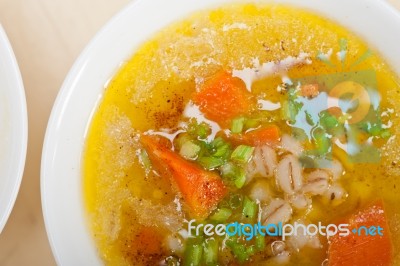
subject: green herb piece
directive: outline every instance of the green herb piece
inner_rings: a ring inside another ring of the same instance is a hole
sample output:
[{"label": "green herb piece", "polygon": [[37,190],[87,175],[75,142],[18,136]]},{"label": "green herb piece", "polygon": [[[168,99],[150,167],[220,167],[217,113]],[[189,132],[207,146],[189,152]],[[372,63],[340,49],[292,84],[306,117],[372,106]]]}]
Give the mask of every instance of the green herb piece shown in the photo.
[{"label": "green herb piece", "polygon": [[231,150],[231,145],[222,138],[220,137],[219,137],[215,139],[210,143],[210,148],[209,153],[214,157],[222,158],[225,159],[229,158],[230,155],[232,151]]},{"label": "green herb piece", "polygon": [[227,208],[220,208],[211,216],[210,217],[211,220],[218,222],[223,222],[227,221],[227,220],[232,214],[232,210],[231,210]]},{"label": "green herb piece", "polygon": [[193,160],[196,159],[201,149],[201,147],[193,142],[194,141],[186,141],[182,146],[179,152],[181,156],[185,157],[184,158]]},{"label": "green herb piece", "polygon": [[203,256],[205,265],[215,265],[217,264],[218,256],[218,243],[215,239],[211,238],[209,239],[207,239],[204,244],[204,254]]},{"label": "green herb piece", "polygon": [[240,169],[239,168],[237,165],[231,162],[229,162],[221,166],[220,170],[221,176],[225,179],[230,181],[235,180],[237,176]]},{"label": "green herb piece", "polygon": [[231,159],[237,162],[242,163],[247,163],[250,159],[253,153],[255,148],[245,145],[239,145],[233,152],[231,155]]},{"label": "green herb piece", "polygon": [[245,262],[249,257],[248,253],[246,252],[246,248],[244,244],[239,243],[233,239],[228,239],[228,241],[226,241],[226,245],[230,248],[232,252],[235,256],[237,260],[241,263]]},{"label": "green herb piece", "polygon": [[240,171],[238,176],[237,177],[234,182],[236,187],[239,189],[243,187],[244,186],[246,181],[246,177],[245,173],[241,168],[241,171]]},{"label": "green herb piece", "polygon": [[247,256],[251,256],[255,254],[256,252],[256,247],[253,245],[246,247],[246,252]]},{"label": "green herb piece", "polygon": [[229,163],[224,164],[220,169],[221,176],[226,180],[230,182],[233,182],[237,188],[241,188],[245,184],[246,178],[245,172],[244,169],[231,162],[227,162]]},{"label": "green herb piece", "polygon": [[192,119],[188,127],[187,131],[193,138],[200,139],[206,139],[211,133],[211,129],[209,125],[207,123],[203,122],[199,124],[196,119]]},{"label": "green herb piece", "polygon": [[256,127],[260,126],[260,121],[257,119],[246,119],[244,123],[244,128],[245,130],[249,129],[258,128]]},{"label": "green herb piece", "polygon": [[139,159],[140,163],[142,164],[145,169],[146,173],[148,173],[151,169],[151,162],[147,153],[146,150],[142,149],[140,152]]},{"label": "green herb piece", "polygon": [[306,118],[306,122],[311,126],[314,126],[315,124],[311,115],[308,111],[305,111]]},{"label": "green herb piece", "polygon": [[192,141],[193,139],[189,134],[185,132],[178,135],[174,141],[174,145],[176,150],[180,150],[185,143],[189,141]]},{"label": "green herb piece", "polygon": [[253,201],[248,198],[249,197],[244,197],[243,208],[243,209],[242,213],[244,217],[252,219],[256,217],[257,211],[257,204]]},{"label": "green herb piece", "polygon": [[216,148],[224,146],[224,145],[228,143],[223,139],[224,138],[218,137],[216,138],[212,141],[211,141],[210,145],[214,148]]},{"label": "green herb piece", "polygon": [[245,119],[244,117],[239,117],[232,120],[231,128],[231,132],[235,134],[241,133],[243,131]]},{"label": "green herb piece", "polygon": [[256,235],[255,238],[255,245],[258,251],[264,250],[266,246],[265,241],[265,237],[261,235]]},{"label": "green herb piece", "polygon": [[241,207],[242,205],[243,198],[242,195],[238,194],[234,194],[230,196],[229,201],[229,207],[232,209],[237,209]]},{"label": "green herb piece", "polygon": [[333,129],[339,126],[339,122],[337,118],[329,113],[328,111],[325,111],[321,113],[320,118],[320,125],[328,131]]},{"label": "green herb piece", "polygon": [[203,252],[203,248],[202,244],[203,244],[200,238],[189,238],[187,241],[186,247],[184,255],[184,266],[196,266],[201,265],[201,260]]},{"label": "green herb piece", "polygon": [[211,156],[203,156],[198,158],[197,162],[206,169],[208,170],[212,170],[217,168],[224,164],[224,160],[220,158],[218,158]]},{"label": "green herb piece", "polygon": [[331,143],[330,139],[324,129],[316,129],[313,135],[314,141],[316,147],[316,151],[317,151],[319,155],[323,155],[328,153],[329,152],[331,147]]}]

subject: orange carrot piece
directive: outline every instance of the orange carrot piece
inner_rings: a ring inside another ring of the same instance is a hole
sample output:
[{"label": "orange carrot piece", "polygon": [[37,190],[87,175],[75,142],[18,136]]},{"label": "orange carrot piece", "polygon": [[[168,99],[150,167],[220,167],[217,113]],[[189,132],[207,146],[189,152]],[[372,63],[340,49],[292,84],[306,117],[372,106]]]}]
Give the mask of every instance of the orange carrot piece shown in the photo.
[{"label": "orange carrot piece", "polygon": [[244,136],[248,145],[255,146],[261,146],[267,144],[271,144],[276,143],[278,142],[280,138],[280,134],[279,129],[277,126],[273,125],[271,126],[263,127],[247,132]]},{"label": "orange carrot piece", "polygon": [[196,218],[206,218],[223,198],[227,192],[227,190],[220,177],[213,172],[206,171],[196,164],[185,159],[162,144],[162,138],[156,136],[142,135],[141,142],[145,148],[153,165],[160,173],[168,176],[173,180],[174,180],[183,196],[184,201],[191,210]]},{"label": "orange carrot piece", "polygon": [[238,145],[243,144],[251,146],[262,146],[266,144],[270,144],[271,145],[275,144],[279,141],[280,137],[280,132],[278,127],[274,125],[270,125],[272,126],[267,126],[256,129],[243,134],[232,134],[232,135],[228,137],[231,141]]},{"label": "orange carrot piece", "polygon": [[199,106],[200,110],[204,113],[205,117],[218,123],[222,126],[228,126],[232,119],[240,115],[247,114],[255,108],[257,103],[253,95],[247,90],[243,81],[238,78],[232,76],[230,73],[224,71],[217,74],[212,78],[204,83],[204,84],[198,93],[196,93],[193,99],[194,103]]},{"label": "orange carrot piece", "polygon": [[[388,266],[392,264],[392,256],[393,249],[388,225],[382,200],[379,200],[373,204],[359,211],[350,217],[347,222],[349,225],[350,234],[347,236],[339,236],[338,234],[330,238],[329,255],[329,266],[352,266],[356,265],[371,266]],[[378,230],[375,231],[376,235],[374,236],[365,234],[365,230],[362,228],[362,234],[358,235],[351,232],[354,229],[358,229],[362,226],[369,227],[373,226],[382,228],[382,236],[378,234]]]}]

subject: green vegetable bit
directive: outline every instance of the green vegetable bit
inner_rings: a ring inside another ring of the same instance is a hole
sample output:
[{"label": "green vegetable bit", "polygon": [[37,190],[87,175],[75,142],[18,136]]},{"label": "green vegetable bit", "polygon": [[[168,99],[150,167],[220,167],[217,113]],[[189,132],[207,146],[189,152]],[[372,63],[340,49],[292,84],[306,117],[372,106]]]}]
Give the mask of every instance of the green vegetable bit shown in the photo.
[{"label": "green vegetable bit", "polygon": [[151,169],[151,162],[147,153],[144,149],[140,151],[139,160],[141,164],[142,164],[145,169],[146,172],[149,172]]},{"label": "green vegetable bit", "polygon": [[231,210],[227,208],[221,208],[218,210],[212,215],[210,217],[211,220],[218,222],[226,222],[228,219],[232,214],[232,210]]},{"label": "green vegetable bit", "polygon": [[243,208],[243,209],[242,213],[244,217],[248,218],[253,219],[256,217],[257,213],[257,204],[253,201],[248,198],[249,197],[244,197]]},{"label": "green vegetable bit", "polygon": [[249,255],[246,251],[246,246],[243,244],[239,243],[236,239],[236,238],[233,237],[229,239],[226,241],[226,245],[230,248],[232,252],[240,263],[242,263],[249,259]]},{"label": "green vegetable bit", "polygon": [[255,245],[257,249],[258,250],[260,251],[265,249],[266,246],[265,241],[265,237],[261,235],[256,235],[255,238]]},{"label": "green vegetable bit", "polygon": [[253,153],[255,148],[245,145],[239,145],[233,152],[231,155],[231,159],[237,162],[242,163],[247,163],[250,159]]},{"label": "green vegetable bit", "polygon": [[232,120],[231,128],[231,132],[235,134],[241,133],[243,131],[244,125],[246,119],[243,117],[239,117]]},{"label": "green vegetable bit", "polygon": [[221,175],[224,179],[230,182],[233,182],[237,188],[242,188],[244,185],[246,181],[246,177],[244,169],[240,167],[232,162],[229,162],[225,164],[220,168]]},{"label": "green vegetable bit", "polygon": [[228,159],[232,152],[230,144],[220,137],[219,137],[215,139],[209,144],[209,149],[208,153],[215,157],[221,158],[225,160]]},{"label": "green vegetable bit", "polygon": [[256,128],[261,124],[259,120],[260,119],[246,119],[244,123],[244,130]]},{"label": "green vegetable bit", "polygon": [[339,121],[335,116],[331,115],[328,111],[325,111],[320,114],[320,125],[328,131],[333,129],[339,126]]},{"label": "green vegetable bit", "polygon": [[184,256],[184,266],[196,266],[201,265],[201,261],[203,253],[203,242],[201,238],[188,238],[186,246]]},{"label": "green vegetable bit", "polygon": [[246,181],[246,176],[243,170],[239,172],[241,173],[237,176],[237,177],[234,183],[235,183],[235,186],[239,189],[243,187],[245,185]]},{"label": "green vegetable bit", "polygon": [[207,123],[203,122],[199,124],[196,119],[191,119],[190,123],[188,127],[187,131],[193,138],[200,139],[206,139],[211,133],[211,129],[210,127]]},{"label": "green vegetable bit", "polygon": [[201,147],[193,142],[194,141],[186,141],[182,146],[179,152],[181,156],[185,157],[184,158],[193,160],[196,159],[201,149]]},{"label": "green vegetable bit", "polygon": [[208,266],[217,265],[218,257],[218,241],[212,238],[208,239],[207,239],[204,244],[204,255],[203,253],[204,264]]},{"label": "green vegetable bit", "polygon": [[242,203],[243,199],[242,195],[238,194],[232,194],[229,199],[229,204],[230,208],[235,209],[237,209],[242,206]]},{"label": "green vegetable bit", "polygon": [[224,164],[224,160],[220,158],[218,158],[211,156],[203,156],[199,158],[198,158],[197,162],[206,169],[209,170],[213,170],[219,167]]},{"label": "green vegetable bit", "polygon": [[313,136],[316,149],[317,153],[320,155],[324,155],[331,151],[331,147],[332,143],[331,143],[330,139],[324,129],[318,128],[314,130]]}]

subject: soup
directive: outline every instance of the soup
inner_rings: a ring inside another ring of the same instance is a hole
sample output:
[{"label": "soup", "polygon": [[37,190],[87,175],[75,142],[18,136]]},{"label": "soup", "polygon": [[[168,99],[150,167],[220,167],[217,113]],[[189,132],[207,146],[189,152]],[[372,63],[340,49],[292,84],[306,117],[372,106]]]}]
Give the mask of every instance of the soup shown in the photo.
[{"label": "soup", "polygon": [[110,81],[89,128],[83,160],[84,197],[90,228],[101,257],[107,265],[394,265],[400,263],[399,211],[395,208],[399,200],[399,154],[397,109],[400,90],[399,80],[376,52],[371,50],[361,39],[337,24],[307,11],[279,5],[241,4],[200,12],[163,30],[141,46]]}]

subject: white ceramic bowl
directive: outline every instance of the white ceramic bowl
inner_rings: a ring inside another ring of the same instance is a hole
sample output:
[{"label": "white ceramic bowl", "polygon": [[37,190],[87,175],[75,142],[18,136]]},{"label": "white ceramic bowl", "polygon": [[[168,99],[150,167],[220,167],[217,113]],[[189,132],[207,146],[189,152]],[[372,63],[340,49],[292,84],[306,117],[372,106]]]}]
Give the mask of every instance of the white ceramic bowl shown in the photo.
[{"label": "white ceramic bowl", "polygon": [[10,44],[3,29],[0,24],[0,234],[4,227],[10,214],[19,190],[20,185],[24,169],[27,144],[27,116],[25,95],[23,84],[17,62]]},{"label": "white ceramic bowl", "polygon": [[[87,47],[76,62],[65,81],[55,103],[48,126],[43,151],[41,181],[43,211],[48,235],[55,258],[60,265],[97,265],[101,263],[85,220],[82,194],[81,157],[88,127],[93,113],[102,96],[104,85],[124,60],[128,59],[139,45],[160,29],[172,22],[182,18],[194,11],[204,9],[231,2],[227,0],[141,0],[133,2],[107,24]],[[339,22],[363,37],[374,48],[380,52],[400,75],[400,52],[398,48],[400,41],[400,15],[385,2],[380,0],[280,0],[271,2],[289,3],[310,9]]]}]

